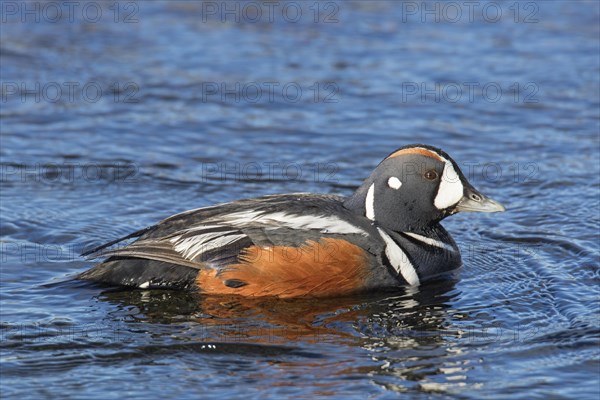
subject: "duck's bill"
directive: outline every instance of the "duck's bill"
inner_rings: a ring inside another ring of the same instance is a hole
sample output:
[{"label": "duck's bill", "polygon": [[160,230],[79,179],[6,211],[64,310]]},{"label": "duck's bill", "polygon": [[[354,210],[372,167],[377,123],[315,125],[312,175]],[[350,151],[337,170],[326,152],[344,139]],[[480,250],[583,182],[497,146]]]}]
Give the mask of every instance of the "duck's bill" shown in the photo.
[{"label": "duck's bill", "polygon": [[455,208],[455,212],[485,212],[489,213],[496,212],[502,212],[506,210],[504,206],[496,201],[483,195],[474,189],[466,189],[464,195]]}]

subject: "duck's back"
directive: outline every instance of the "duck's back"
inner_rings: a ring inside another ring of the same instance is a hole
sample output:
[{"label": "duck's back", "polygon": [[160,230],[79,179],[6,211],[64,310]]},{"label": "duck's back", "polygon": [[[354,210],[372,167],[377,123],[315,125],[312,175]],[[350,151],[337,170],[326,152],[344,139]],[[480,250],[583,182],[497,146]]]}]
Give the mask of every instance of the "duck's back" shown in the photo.
[{"label": "duck's back", "polygon": [[304,295],[326,296],[356,292],[372,287],[393,286],[397,283],[391,275],[376,273],[375,267],[381,263],[382,242],[372,240],[373,228],[368,220],[343,207],[343,198],[332,195],[319,195],[299,193],[242,200],[184,212],[170,217],[155,225],[129,235],[122,239],[138,238],[132,244],[104,250],[118,243],[118,239],[86,253],[96,256],[109,256],[107,260],[82,274],[80,278],[109,284],[151,288],[198,289],[207,293],[289,297]]}]

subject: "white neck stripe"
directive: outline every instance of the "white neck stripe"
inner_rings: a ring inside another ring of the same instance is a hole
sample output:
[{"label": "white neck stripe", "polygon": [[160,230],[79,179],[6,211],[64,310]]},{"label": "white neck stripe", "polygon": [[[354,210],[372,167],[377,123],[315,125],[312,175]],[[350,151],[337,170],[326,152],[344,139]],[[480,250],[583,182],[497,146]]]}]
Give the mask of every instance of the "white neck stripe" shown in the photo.
[{"label": "white neck stripe", "polygon": [[410,232],[403,232],[404,234],[413,238],[429,245],[455,252],[455,249],[450,245],[441,241],[437,240],[427,237],[414,233]]},{"label": "white neck stripe", "polygon": [[406,254],[388,234],[380,228],[377,228],[380,235],[386,244],[385,253],[394,269],[404,278],[409,285],[413,286],[417,286],[421,283],[414,267]]},{"label": "white neck stripe", "polygon": [[373,183],[369,188],[367,194],[365,202],[366,217],[371,220],[373,221],[375,219],[374,206],[374,188],[375,184]]}]

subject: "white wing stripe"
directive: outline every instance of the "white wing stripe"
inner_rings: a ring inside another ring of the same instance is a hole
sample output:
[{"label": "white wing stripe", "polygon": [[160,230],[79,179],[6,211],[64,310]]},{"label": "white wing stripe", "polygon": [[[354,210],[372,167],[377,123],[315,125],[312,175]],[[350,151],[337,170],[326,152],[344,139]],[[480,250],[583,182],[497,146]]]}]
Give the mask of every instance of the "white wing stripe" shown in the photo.
[{"label": "white wing stripe", "polygon": [[198,231],[214,229],[219,228],[227,228],[226,226],[220,225],[200,225],[198,226],[194,226],[188,229],[186,229],[186,232]]},{"label": "white wing stripe", "polygon": [[242,234],[239,234],[235,235],[230,235],[219,237],[210,242],[210,246],[213,248],[223,247],[235,242],[241,239],[246,237],[246,235]]},{"label": "white wing stripe", "polygon": [[319,230],[324,233],[351,234],[360,234],[364,236],[369,236],[366,232],[358,227],[353,225],[348,222],[336,217],[308,215],[299,215],[287,214],[283,212],[263,213],[256,211],[233,213],[222,217],[218,220],[211,221],[217,223],[223,221],[224,224],[236,227],[242,227],[251,224],[255,224],[267,229],[287,228],[296,229],[312,229]]},{"label": "white wing stripe", "polygon": [[[235,242],[248,236],[239,232],[236,228],[255,227],[270,230],[281,228],[286,228],[302,230],[307,229],[318,230],[323,233],[338,234],[357,234],[368,236],[365,231],[337,217],[308,215],[296,215],[279,212],[266,213],[257,211],[246,211],[229,214],[206,220],[207,224],[189,228],[170,239],[176,251],[182,254],[186,258],[192,260],[209,250],[215,250]],[[216,229],[218,228],[233,229],[202,233],[202,231]],[[199,234],[183,238],[183,236],[193,231]]]},{"label": "white wing stripe", "polygon": [[[174,243],[175,250],[183,254],[187,259],[193,259],[207,250],[219,247],[212,244],[215,240],[219,240],[220,237],[236,232],[237,231],[222,231],[220,232],[213,232],[202,235],[193,236],[183,239],[179,236],[172,238],[170,241]],[[244,237],[246,235],[235,235]]]}]

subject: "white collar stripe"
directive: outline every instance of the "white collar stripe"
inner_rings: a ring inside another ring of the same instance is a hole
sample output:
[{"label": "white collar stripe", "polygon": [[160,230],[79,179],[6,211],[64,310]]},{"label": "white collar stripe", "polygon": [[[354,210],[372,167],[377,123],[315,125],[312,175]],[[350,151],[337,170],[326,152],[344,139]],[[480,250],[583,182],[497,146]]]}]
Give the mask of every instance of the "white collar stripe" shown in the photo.
[{"label": "white collar stripe", "polygon": [[374,188],[375,184],[373,183],[369,188],[366,197],[365,203],[366,217],[371,220],[373,221],[375,219],[374,206]]},{"label": "white collar stripe", "polygon": [[414,267],[406,254],[394,240],[386,233],[381,228],[377,228],[380,235],[386,244],[385,253],[392,266],[406,281],[410,286],[417,286],[421,283]]}]

